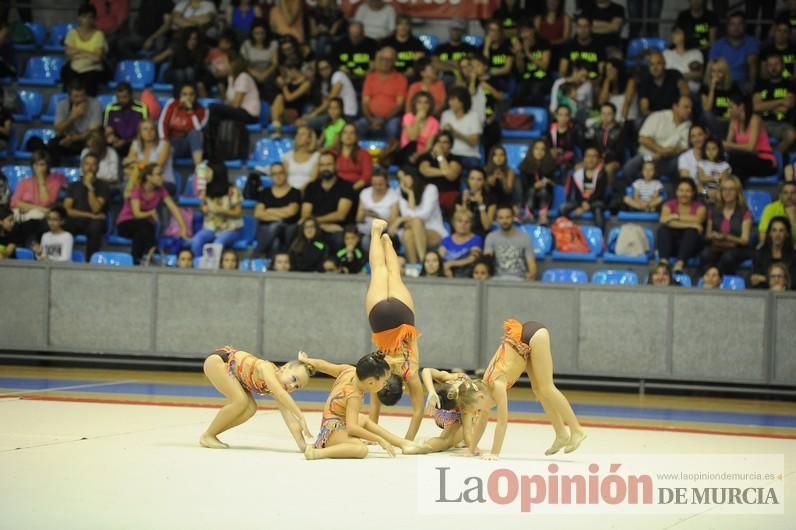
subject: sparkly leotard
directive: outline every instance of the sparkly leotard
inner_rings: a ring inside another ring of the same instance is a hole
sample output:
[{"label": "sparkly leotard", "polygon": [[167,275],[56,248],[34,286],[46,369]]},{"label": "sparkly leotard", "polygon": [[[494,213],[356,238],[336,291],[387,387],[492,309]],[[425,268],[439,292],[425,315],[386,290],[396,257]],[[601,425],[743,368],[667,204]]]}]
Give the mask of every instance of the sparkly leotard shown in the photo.
[{"label": "sparkly leotard", "polygon": [[329,438],[333,432],[346,428],[346,403],[349,397],[359,392],[355,385],[356,374],[354,366],[342,370],[335,381],[325,404],[322,419],[320,431],[314,445],[317,448],[324,448]]},{"label": "sparkly leotard", "polygon": [[268,361],[262,360],[251,354],[242,350],[238,350],[230,346],[222,346],[213,352],[221,357],[227,366],[228,373],[236,378],[244,389],[250,392],[254,392],[261,395],[270,395],[271,392],[264,379],[258,376],[256,369],[261,363],[268,363]]}]

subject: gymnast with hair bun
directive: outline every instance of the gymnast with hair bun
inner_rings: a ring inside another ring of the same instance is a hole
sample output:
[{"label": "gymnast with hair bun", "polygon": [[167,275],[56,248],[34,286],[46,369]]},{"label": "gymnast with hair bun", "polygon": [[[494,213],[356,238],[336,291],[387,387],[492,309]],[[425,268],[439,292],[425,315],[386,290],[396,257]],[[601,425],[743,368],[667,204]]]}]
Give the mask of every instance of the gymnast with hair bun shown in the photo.
[{"label": "gymnast with hair bun", "polygon": [[310,460],[329,458],[364,458],[369,454],[367,442],[375,442],[382,446],[390,457],[395,457],[394,445],[399,447],[404,454],[418,454],[426,451],[413,442],[396,436],[372,421],[365,415],[360,413],[364,392],[375,393],[382,389],[390,377],[390,367],[381,353],[373,352],[361,358],[355,366],[344,364],[334,364],[324,360],[310,358],[301,351],[298,360],[311,366],[316,370],[336,378],[324,406],[321,429],[314,445],[308,445],[304,451],[305,459]]},{"label": "gymnast with hair bun", "polygon": [[199,440],[200,445],[209,448],[228,448],[227,444],[220,441],[216,436],[245,422],[255,414],[257,407],[253,393],[272,396],[276,401],[279,410],[300,451],[304,451],[306,445],[304,435],[312,437],[302,412],[289,393],[306,385],[315,371],[310,364],[299,361],[292,361],[278,368],[274,363],[259,358],[247,352],[227,346],[215,350],[204,362],[204,373],[212,385],[227,398],[228,402],[223,406]]},{"label": "gymnast with hair bun", "polygon": [[470,379],[466,374],[452,373],[432,368],[424,368],[421,373],[422,382],[428,394],[426,402],[426,411],[432,414],[436,424],[442,431],[439,436],[424,440],[421,445],[429,452],[439,452],[460,446],[463,442],[470,455],[479,455],[477,444],[481,435],[473,430],[481,414],[487,416],[494,403],[485,391],[485,386],[482,381]]}]

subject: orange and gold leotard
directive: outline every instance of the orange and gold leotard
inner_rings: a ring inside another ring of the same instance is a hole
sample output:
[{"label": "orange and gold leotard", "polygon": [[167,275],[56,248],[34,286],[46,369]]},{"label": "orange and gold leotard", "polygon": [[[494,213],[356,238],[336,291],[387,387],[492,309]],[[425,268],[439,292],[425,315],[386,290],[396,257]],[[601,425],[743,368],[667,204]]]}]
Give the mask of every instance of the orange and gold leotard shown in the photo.
[{"label": "orange and gold leotard", "polygon": [[329,437],[333,432],[346,428],[346,412],[347,400],[352,396],[360,393],[355,385],[356,375],[355,368],[352,366],[341,371],[335,381],[324,406],[321,426],[319,434],[314,445],[317,449],[325,447]]},{"label": "orange and gold leotard", "polygon": [[[512,319],[508,319],[503,323],[504,333],[500,347],[491,360],[485,372],[483,379],[484,383],[491,384],[498,376],[507,376],[506,372],[508,365],[507,355],[518,355],[527,362],[530,358],[531,354],[530,341],[535,333],[540,329],[546,328],[541,323],[530,321],[522,325],[519,321]],[[516,378],[512,380],[507,378],[507,388],[511,388],[516,382]],[[506,345],[510,346],[510,352],[506,349]]]},{"label": "orange and gold leotard", "polygon": [[230,346],[223,346],[213,351],[223,359],[227,366],[228,373],[236,378],[245,390],[263,395],[270,395],[271,393],[264,379],[258,376],[256,369],[261,363],[268,363],[268,361],[262,360],[247,352],[236,349]]},{"label": "orange and gold leotard", "polygon": [[398,299],[390,298],[376,303],[369,314],[369,321],[373,332],[372,340],[380,352],[385,353],[385,359],[391,367],[392,373],[399,376],[406,382],[417,373],[419,364],[416,341],[419,334],[414,325],[414,315],[411,309]]}]

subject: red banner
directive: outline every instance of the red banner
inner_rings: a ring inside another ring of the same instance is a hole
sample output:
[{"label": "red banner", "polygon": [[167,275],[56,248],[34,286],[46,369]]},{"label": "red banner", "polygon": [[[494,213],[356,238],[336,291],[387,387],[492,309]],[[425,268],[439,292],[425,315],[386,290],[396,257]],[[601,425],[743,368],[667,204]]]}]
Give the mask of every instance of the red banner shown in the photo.
[{"label": "red banner", "polygon": [[[501,0],[385,0],[385,3],[392,5],[398,14],[406,14],[420,18],[442,18],[463,17],[469,19],[488,19],[498,6]],[[366,3],[366,0],[338,0],[338,4],[346,15],[353,16],[357,8],[362,4]]]}]

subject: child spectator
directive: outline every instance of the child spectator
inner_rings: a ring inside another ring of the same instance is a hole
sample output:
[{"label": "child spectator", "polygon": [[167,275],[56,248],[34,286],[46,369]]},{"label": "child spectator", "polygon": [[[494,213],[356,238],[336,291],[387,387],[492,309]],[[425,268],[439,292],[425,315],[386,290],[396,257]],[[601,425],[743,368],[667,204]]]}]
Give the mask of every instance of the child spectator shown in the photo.
[{"label": "child spectator", "polygon": [[472,279],[479,281],[485,281],[490,279],[493,275],[492,265],[492,261],[486,256],[482,256],[474,262],[473,268]]},{"label": "child spectator", "polygon": [[487,180],[487,189],[494,194],[497,204],[509,204],[516,205],[519,201],[519,184],[513,169],[508,166],[506,151],[502,145],[498,144],[493,146],[489,152],[487,165],[485,169]]},{"label": "child spectator", "polygon": [[422,268],[420,272],[420,277],[444,277],[444,273],[442,263],[442,259],[438,252],[431,250],[427,251],[423,259]]},{"label": "child spectator", "polygon": [[624,204],[632,210],[648,212],[653,212],[657,210],[663,200],[661,193],[663,186],[660,180],[656,179],[656,163],[652,160],[646,160],[642,166],[641,175],[643,177],[636,180],[632,183],[633,195],[624,197]]},{"label": "child spectator", "polygon": [[184,248],[179,251],[177,255],[176,267],[180,269],[193,269],[193,264],[194,256],[192,252],[189,248]]},{"label": "child spectator", "polygon": [[719,200],[719,184],[722,179],[731,175],[732,169],[725,159],[723,147],[721,140],[714,138],[710,138],[705,141],[703,155],[697,162],[697,178],[701,193],[708,197],[709,202],[713,203]]},{"label": "child spectator", "polygon": [[338,250],[336,254],[336,265],[340,272],[351,274],[357,274],[361,272],[366,262],[367,258],[360,246],[360,236],[355,225],[350,225],[345,228],[343,240],[344,240],[344,247]]},{"label": "child spectator", "polygon": [[322,270],[322,266],[327,254],[327,246],[321,236],[317,220],[313,217],[308,217],[303,222],[297,235],[289,249],[289,253],[292,270],[303,272],[318,272]]},{"label": "child spectator", "polygon": [[67,262],[71,261],[73,245],[73,235],[63,229],[64,222],[66,218],[66,212],[64,208],[60,206],[56,206],[49,211],[47,215],[47,223],[50,230],[42,235],[41,243],[33,243],[32,247],[38,260],[46,260],[63,262]]}]

